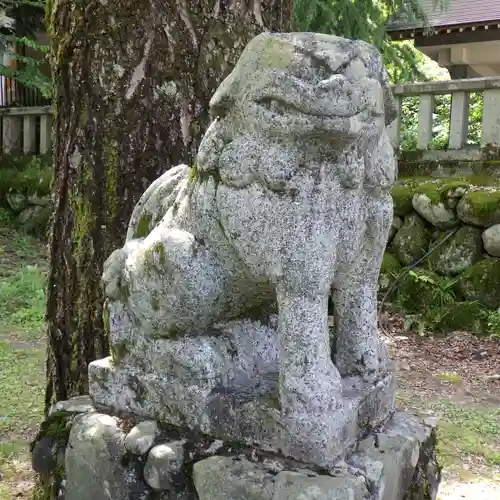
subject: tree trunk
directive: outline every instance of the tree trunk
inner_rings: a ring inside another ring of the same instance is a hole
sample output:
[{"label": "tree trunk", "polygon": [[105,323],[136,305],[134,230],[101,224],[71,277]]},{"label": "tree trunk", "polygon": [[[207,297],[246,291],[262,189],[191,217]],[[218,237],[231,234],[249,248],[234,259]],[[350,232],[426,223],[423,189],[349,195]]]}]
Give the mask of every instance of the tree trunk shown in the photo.
[{"label": "tree trunk", "polygon": [[54,402],[87,392],[87,368],[89,361],[108,355],[108,344],[102,321],[103,298],[100,281],[104,261],[113,250],[123,244],[129,217],[138,198],[152,181],[169,168],[180,163],[189,163],[209,122],[208,102],[216,88],[233,67],[246,43],[262,30],[285,31],[290,30],[291,0],[48,0],[48,26],[52,41],[52,59],[55,88],[54,160],[55,164],[53,221],[50,245],[50,271],[47,310],[48,338],[46,412]]}]

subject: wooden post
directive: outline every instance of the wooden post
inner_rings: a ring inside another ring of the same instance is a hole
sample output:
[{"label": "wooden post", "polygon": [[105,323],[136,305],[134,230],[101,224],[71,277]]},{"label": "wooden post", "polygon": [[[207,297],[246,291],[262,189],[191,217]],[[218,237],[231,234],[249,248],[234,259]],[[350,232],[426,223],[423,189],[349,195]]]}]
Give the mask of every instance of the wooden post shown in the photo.
[{"label": "wooden post", "polygon": [[470,95],[466,92],[460,91],[452,93],[449,138],[449,149],[461,149],[466,145],[468,134],[468,118]]},{"label": "wooden post", "polygon": [[422,94],[420,97],[419,109],[418,126],[417,149],[422,150],[428,149],[429,146],[432,140],[432,120],[434,100],[432,94]]}]

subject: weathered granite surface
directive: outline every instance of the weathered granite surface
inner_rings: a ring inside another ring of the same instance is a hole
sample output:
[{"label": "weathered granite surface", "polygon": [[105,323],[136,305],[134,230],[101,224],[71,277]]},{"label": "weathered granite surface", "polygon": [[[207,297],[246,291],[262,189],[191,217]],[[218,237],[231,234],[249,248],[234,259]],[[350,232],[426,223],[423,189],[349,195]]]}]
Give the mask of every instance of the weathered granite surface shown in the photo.
[{"label": "weathered granite surface", "polygon": [[[143,195],[131,218],[125,246],[113,253],[106,263],[103,279],[107,296],[112,359],[89,365],[90,393],[96,403],[119,412],[134,411],[162,422],[195,427],[228,439],[245,440],[255,432],[270,448],[306,462],[325,466],[338,459],[359,435],[358,414],[364,406],[367,425],[377,425],[393,412],[393,386],[385,349],[378,338],[376,293],[379,271],[392,220],[392,199],[388,192],[395,179],[396,163],[386,128],[396,112],[381,56],[375,48],[363,42],[316,34],[262,34],[249,42],[236,67],[219,88],[210,103],[214,120],[202,142],[194,166],[178,166],[160,177]],[[335,357],[332,363],[327,318],[327,302],[331,293],[335,307]],[[349,377],[356,377],[357,394],[348,394]],[[369,409],[362,400],[373,401]],[[240,414],[241,400],[246,409]]]},{"label": "weathered granite surface", "polygon": [[149,432],[156,424],[151,421],[138,422],[130,431],[129,422],[91,410],[75,417],[70,423],[70,431],[66,444],[66,462],[59,470],[63,475],[60,488],[54,498],[80,500],[244,500],[435,500],[441,472],[435,456],[436,432],[434,418],[420,418],[398,410],[383,428],[369,430],[366,435],[350,453],[327,469],[295,461],[278,454],[259,451],[254,448],[210,439],[179,428],[157,429],[155,445],[145,454],[138,450],[131,452],[123,444],[136,438],[139,426]]}]

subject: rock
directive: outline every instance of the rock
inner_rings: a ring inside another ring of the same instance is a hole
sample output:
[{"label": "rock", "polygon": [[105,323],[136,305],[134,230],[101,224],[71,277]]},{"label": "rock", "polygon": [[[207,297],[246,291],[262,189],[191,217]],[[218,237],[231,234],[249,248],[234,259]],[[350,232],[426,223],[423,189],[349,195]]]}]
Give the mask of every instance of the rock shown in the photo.
[{"label": "rock", "polygon": [[32,195],[27,197],[27,200],[30,205],[44,206],[43,207],[50,205],[51,200],[49,196],[39,197],[41,196]]},{"label": "rock", "polygon": [[436,304],[436,294],[439,290],[440,276],[429,270],[421,268],[417,268],[401,277],[397,285],[397,299],[399,304],[406,313],[414,313],[419,314],[427,311]]},{"label": "rock", "polygon": [[496,257],[500,257],[500,224],[497,224],[485,230],[482,234],[482,238],[485,249],[491,256]]},{"label": "rock", "polygon": [[68,415],[71,415],[83,413],[87,413],[95,411],[94,405],[92,400],[87,394],[82,396],[77,396],[65,401],[60,401],[55,403],[49,412],[49,416],[61,412]]},{"label": "rock", "polygon": [[[112,360],[91,362],[89,373],[91,395],[97,403],[164,423],[191,425],[215,438],[256,443],[264,449],[279,450],[295,459],[324,466],[337,459],[355,440],[359,430],[353,423],[368,394],[384,403],[368,405],[365,426],[385,419],[393,408],[392,377],[377,330],[377,283],[392,218],[392,202],[389,191],[394,182],[397,164],[386,128],[396,115],[395,103],[380,53],[364,42],[311,33],[261,33],[248,44],[236,66],[213,95],[209,108],[216,119],[205,134],[192,167],[181,165],[169,170],[148,188],[133,210],[124,246],[113,253],[104,265],[103,282],[109,305],[109,325]],[[335,365],[331,359],[326,317],[327,292],[335,282]],[[342,376],[367,380],[366,393],[344,403]],[[278,310],[278,328],[270,328],[270,320]],[[220,337],[222,326],[232,334]],[[247,335],[234,335],[239,329],[246,329]]]},{"label": "rock", "polygon": [[362,472],[368,481],[369,489],[372,494],[369,499],[398,500],[435,500],[441,477],[441,469],[437,462],[436,455],[436,429],[413,415],[397,411],[382,431],[376,434],[376,445],[359,449],[347,459],[348,463]]},{"label": "rock", "polygon": [[277,474],[272,473],[261,465],[249,461],[245,459],[235,459],[231,457],[214,456],[196,463],[193,469],[193,476],[194,484],[200,500],[220,500],[235,499],[258,500],[295,500],[299,499],[332,500],[371,500],[364,478],[350,475],[345,471],[337,477],[318,475],[312,472],[302,473],[287,471],[282,471]]},{"label": "rock", "polygon": [[470,226],[463,226],[450,238],[440,245],[435,247],[435,250],[429,255],[428,260],[430,268],[440,274],[447,275],[456,275],[469,268],[476,262],[482,259],[483,247],[482,249],[481,230]]},{"label": "rock", "polygon": [[401,270],[401,265],[395,256],[388,252],[385,252],[383,258],[379,279],[379,287],[381,291],[387,290]]},{"label": "rock", "polygon": [[261,467],[245,459],[236,460],[232,457],[214,456],[195,463],[193,467],[193,481],[200,500],[225,500],[230,499],[261,500],[274,500],[274,476]]},{"label": "rock", "polygon": [[464,195],[457,206],[457,213],[459,218],[467,224],[488,228],[500,223],[500,188],[492,189],[488,190],[472,190]]},{"label": "rock", "polygon": [[36,443],[32,452],[32,466],[33,470],[42,476],[47,477],[54,470],[57,460],[56,439],[51,436],[44,436]]},{"label": "rock", "polygon": [[442,201],[435,203],[426,193],[415,193],[412,198],[412,205],[415,210],[421,217],[434,226],[441,229],[449,229],[457,226],[460,222],[455,212],[447,207]]},{"label": "rock", "polygon": [[392,222],[388,240],[390,242],[393,238],[399,229],[402,227],[403,223],[403,219],[397,216],[394,216]]},{"label": "rock", "polygon": [[123,459],[126,451],[124,445],[125,435],[119,427],[117,419],[108,415],[95,412],[76,416],[72,426],[65,458],[66,483],[65,488],[65,500],[81,500],[85,499],[100,500],[111,500],[139,498],[147,491],[146,486],[140,477],[137,470],[131,466],[124,465]]},{"label": "rock", "polygon": [[29,204],[27,197],[22,194],[12,192],[6,194],[6,200],[9,206],[15,214],[20,213],[27,208]]},{"label": "rock", "polygon": [[392,187],[391,191],[391,195],[393,199],[393,207],[394,215],[400,217],[405,217],[409,215],[413,212],[412,198],[413,194],[413,186],[409,185],[405,183],[399,183]]},{"label": "rock", "polygon": [[173,486],[175,480],[181,471],[184,464],[184,441],[174,441],[153,447],[149,452],[144,469],[144,476],[148,485],[155,490],[170,490]]},{"label": "rock", "polygon": [[473,301],[478,301],[482,304],[491,309],[498,309],[500,306],[500,260],[496,259],[490,260],[485,259],[478,262],[461,274],[459,278],[458,284],[460,291],[466,300]]},{"label": "rock", "polygon": [[143,421],[138,424],[130,431],[125,439],[125,448],[131,453],[135,455],[143,455],[151,449],[158,434],[158,424],[154,421]]},{"label": "rock", "polygon": [[21,229],[30,234],[42,237],[46,236],[49,220],[50,220],[51,212],[50,206],[31,205],[20,213],[16,219],[16,225],[20,226]]},{"label": "rock", "polygon": [[371,496],[367,488],[366,482],[363,477],[350,476],[346,475],[336,477],[322,476],[317,476],[313,477],[303,474],[285,471],[278,474],[276,480],[274,500],[291,500],[302,499],[329,500],[371,500]]},{"label": "rock", "polygon": [[411,214],[405,218],[404,223],[395,236],[392,242],[391,248],[398,259],[403,265],[408,266],[413,264],[425,254],[428,248],[430,238],[423,219],[418,214]]}]

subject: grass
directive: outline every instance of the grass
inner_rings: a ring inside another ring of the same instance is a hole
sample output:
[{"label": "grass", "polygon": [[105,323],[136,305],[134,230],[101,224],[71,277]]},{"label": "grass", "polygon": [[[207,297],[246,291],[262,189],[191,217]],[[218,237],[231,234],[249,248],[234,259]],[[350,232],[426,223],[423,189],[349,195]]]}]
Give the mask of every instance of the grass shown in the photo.
[{"label": "grass", "polygon": [[434,414],[438,421],[438,460],[447,472],[462,472],[463,464],[471,462],[475,464],[477,469],[481,469],[480,474],[496,479],[500,479],[500,408],[496,406],[485,405],[479,406],[451,400],[430,400],[420,395],[403,393],[399,392],[398,401],[401,406],[411,409],[416,409],[421,412]]},{"label": "grass", "polygon": [[[29,444],[35,433],[43,415],[45,349],[44,344],[44,324],[45,290],[47,268],[44,247],[39,241],[13,231],[4,213],[0,212],[0,472],[2,476],[0,483],[0,500],[9,500],[30,487],[29,454]],[[11,489],[14,479],[17,486],[15,490]]]}]

